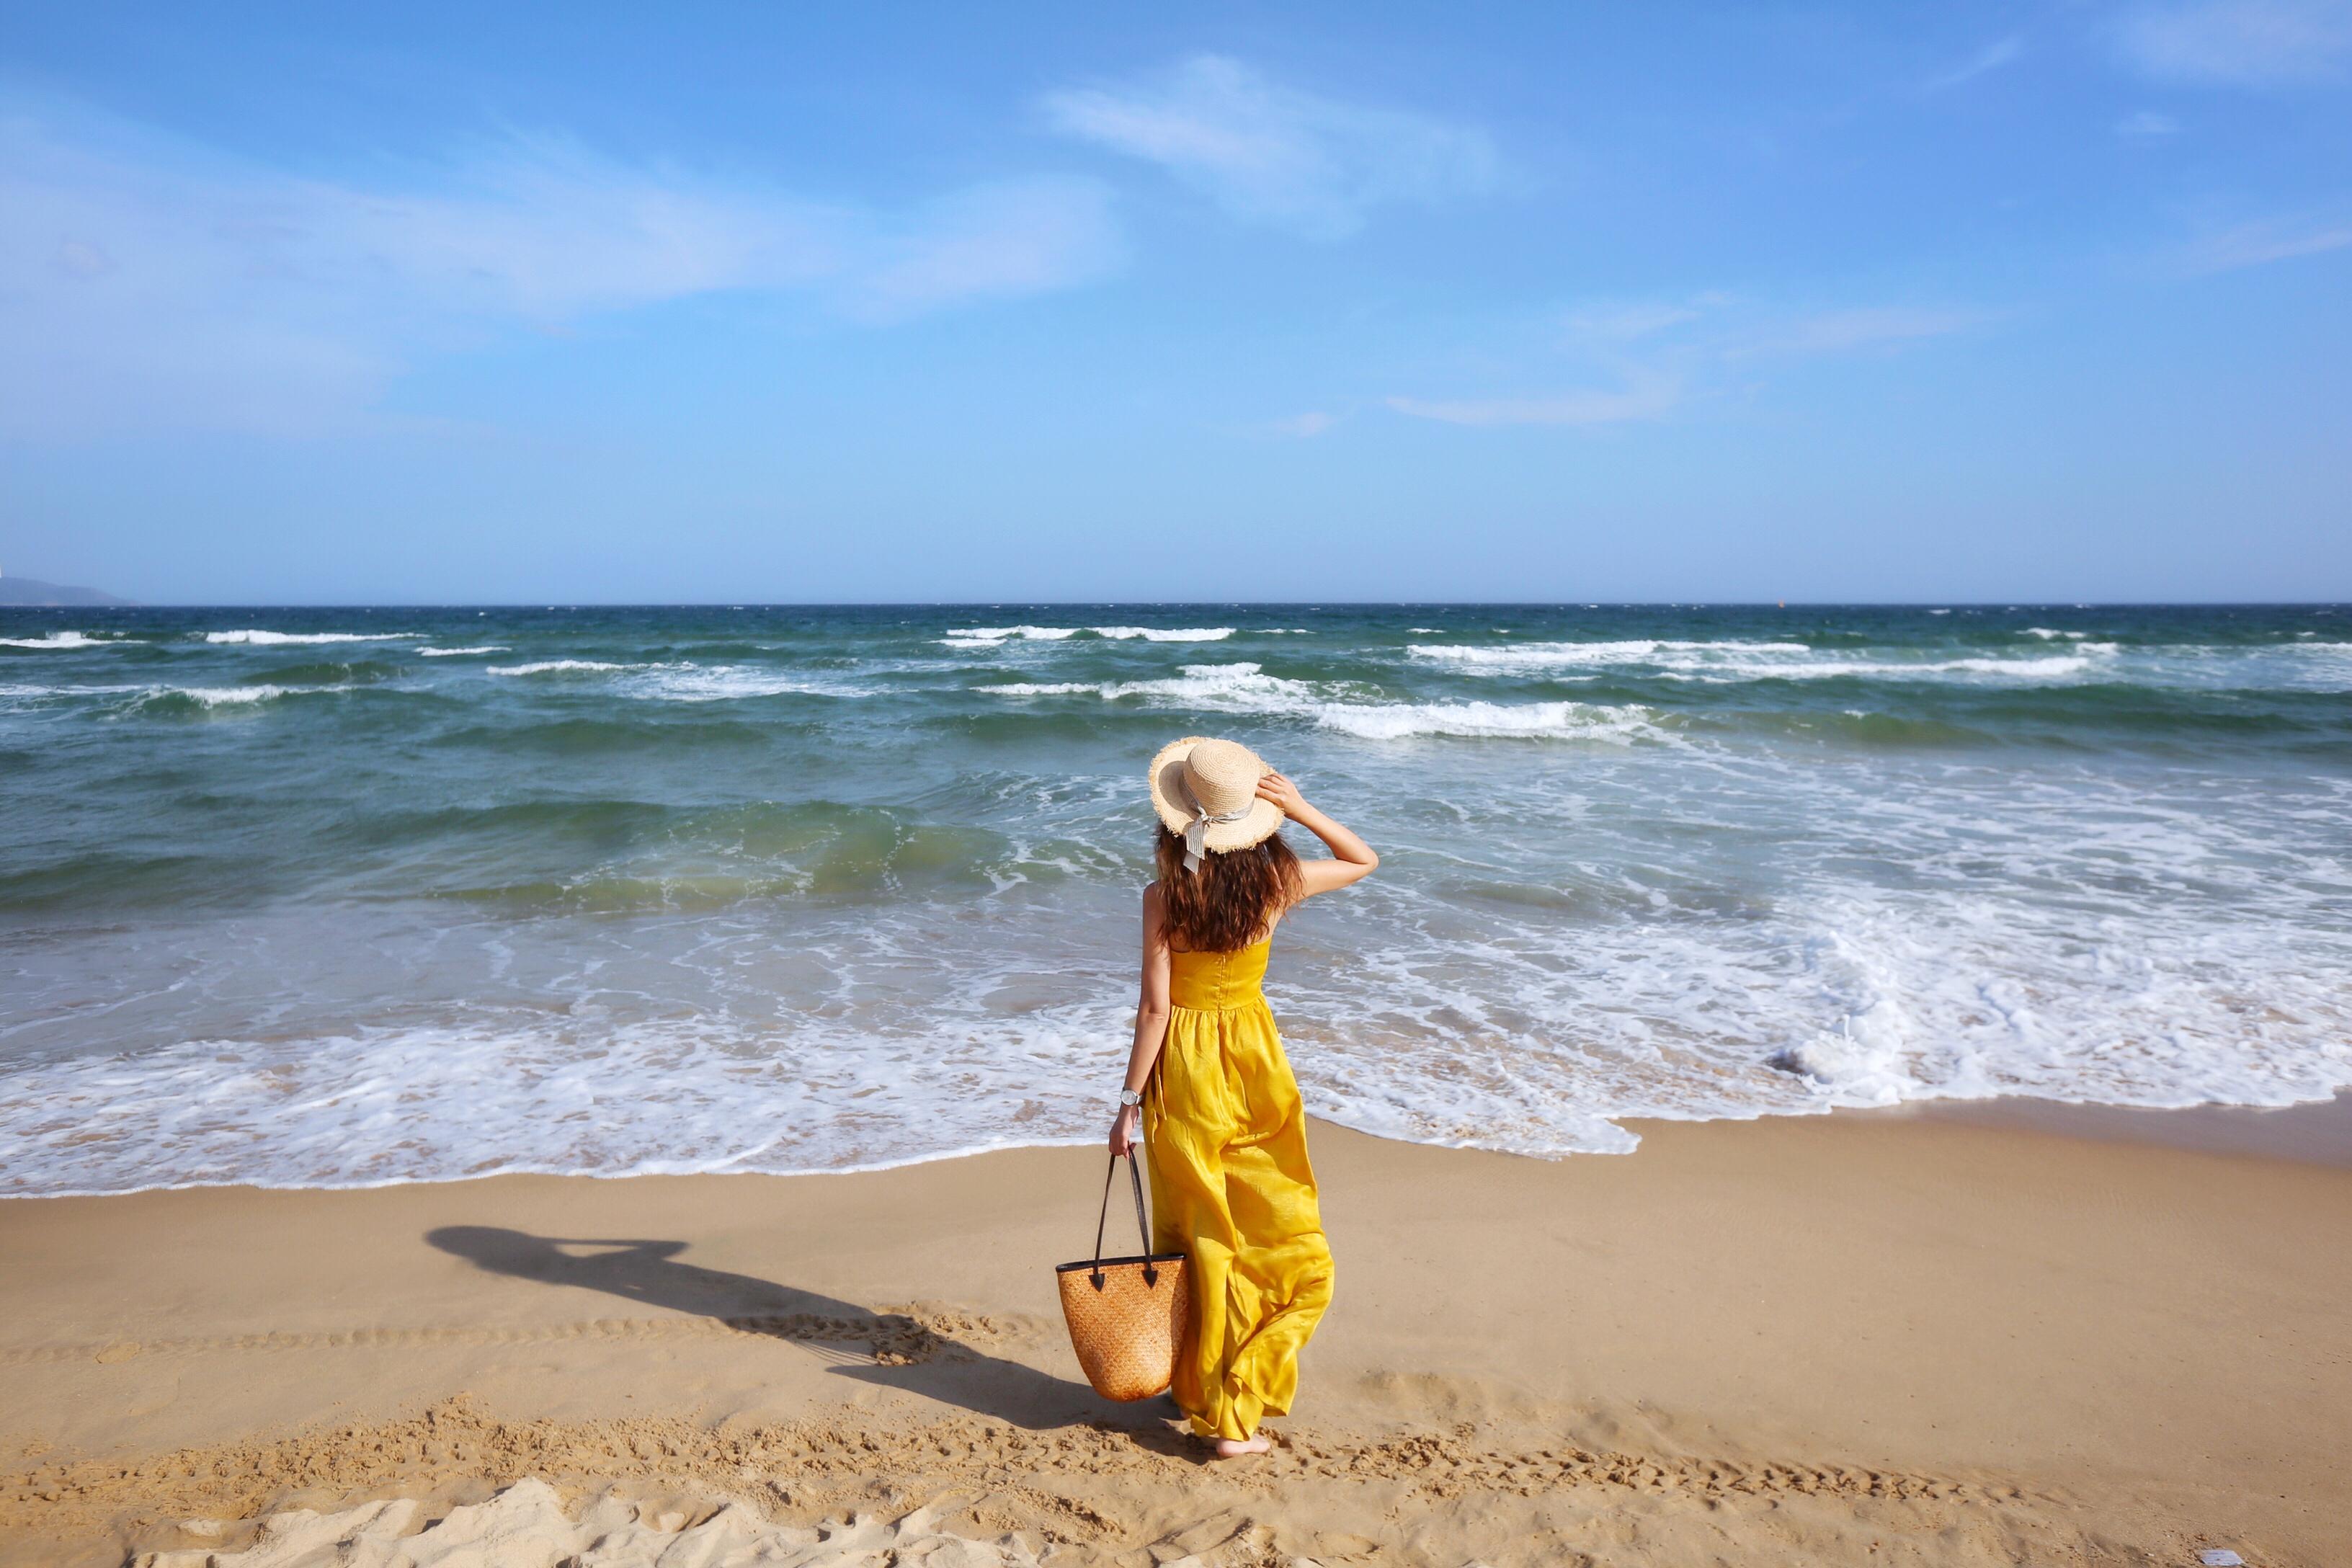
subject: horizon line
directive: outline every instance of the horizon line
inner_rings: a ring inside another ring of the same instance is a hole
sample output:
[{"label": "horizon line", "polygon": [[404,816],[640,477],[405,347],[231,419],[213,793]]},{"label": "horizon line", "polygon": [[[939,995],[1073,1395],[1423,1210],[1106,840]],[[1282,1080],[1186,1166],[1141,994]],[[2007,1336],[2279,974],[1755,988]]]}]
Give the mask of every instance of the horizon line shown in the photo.
[{"label": "horizon line", "polygon": [[503,610],[544,613],[589,609],[1159,609],[1198,608],[1322,610],[1379,608],[1449,609],[2138,609],[2163,608],[2352,609],[2352,599],[1885,599],[1765,600],[1761,599],[1134,599],[677,600],[497,600],[121,601],[106,605],[0,604],[0,614],[15,611],[55,612],[320,610]]}]

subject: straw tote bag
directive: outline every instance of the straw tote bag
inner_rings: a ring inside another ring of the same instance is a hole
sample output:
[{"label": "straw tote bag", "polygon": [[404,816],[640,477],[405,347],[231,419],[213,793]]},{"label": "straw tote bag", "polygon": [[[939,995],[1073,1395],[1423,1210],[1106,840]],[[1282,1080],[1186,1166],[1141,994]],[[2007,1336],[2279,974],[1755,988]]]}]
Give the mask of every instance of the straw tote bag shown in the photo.
[{"label": "straw tote bag", "polygon": [[[1178,1352],[1186,1336],[1191,1312],[1186,1257],[1181,1251],[1111,1258],[1101,1257],[1108,1199],[1119,1156],[1113,1155],[1107,1172],[1094,1258],[1059,1265],[1055,1271],[1061,1303],[1076,1354],[1092,1387],[1106,1398],[1125,1403],[1151,1397],[1170,1388]],[[1128,1156],[1139,1229],[1148,1250],[1150,1237],[1137,1161]]]}]

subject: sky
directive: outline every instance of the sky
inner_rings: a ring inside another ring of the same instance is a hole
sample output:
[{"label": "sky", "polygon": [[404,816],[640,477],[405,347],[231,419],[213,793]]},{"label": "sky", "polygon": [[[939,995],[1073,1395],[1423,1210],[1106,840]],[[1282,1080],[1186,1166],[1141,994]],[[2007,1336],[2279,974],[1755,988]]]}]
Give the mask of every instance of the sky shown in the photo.
[{"label": "sky", "polygon": [[0,25],[0,570],[166,603],[1583,600],[1999,601],[2352,599],[2352,0],[2063,0],[1987,5],[827,5],[23,4]]}]

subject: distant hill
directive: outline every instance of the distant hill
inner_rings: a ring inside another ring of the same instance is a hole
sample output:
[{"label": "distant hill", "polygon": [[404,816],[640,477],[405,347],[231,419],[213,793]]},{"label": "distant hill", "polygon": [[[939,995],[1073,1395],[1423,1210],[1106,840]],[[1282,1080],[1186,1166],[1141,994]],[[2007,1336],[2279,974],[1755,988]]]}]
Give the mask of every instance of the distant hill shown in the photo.
[{"label": "distant hill", "polygon": [[0,575],[0,605],[26,606],[102,606],[129,605],[132,602],[91,588],[58,584],[30,578]]}]

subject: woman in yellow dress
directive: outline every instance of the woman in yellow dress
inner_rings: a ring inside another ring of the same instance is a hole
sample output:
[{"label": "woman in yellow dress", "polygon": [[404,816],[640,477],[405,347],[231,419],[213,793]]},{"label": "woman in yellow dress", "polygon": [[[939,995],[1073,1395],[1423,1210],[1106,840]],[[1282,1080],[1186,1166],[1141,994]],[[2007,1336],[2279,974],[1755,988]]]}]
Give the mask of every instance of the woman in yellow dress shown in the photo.
[{"label": "woman in yellow dress", "polygon": [[[1191,1331],[1179,1354],[1171,1394],[1221,1458],[1267,1451],[1259,1418],[1288,1412],[1297,1384],[1297,1359],[1330,1300],[1334,1268],[1321,1224],[1298,1090],[1261,987],[1275,925],[1303,899],[1352,884],[1375,869],[1379,858],[1360,837],[1304,801],[1296,785],[1235,742],[1189,737],[1163,749],[1149,770],[1151,798],[1161,823],[1155,857],[1158,878],[1143,893],[1141,994],[1121,1102],[1108,1138],[1114,1156],[1145,1142],[1154,1205],[1152,1251],[1186,1253],[1192,1292]],[[1277,832],[1286,819],[1301,823],[1330,849],[1333,858],[1299,861]]]}]

